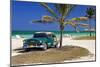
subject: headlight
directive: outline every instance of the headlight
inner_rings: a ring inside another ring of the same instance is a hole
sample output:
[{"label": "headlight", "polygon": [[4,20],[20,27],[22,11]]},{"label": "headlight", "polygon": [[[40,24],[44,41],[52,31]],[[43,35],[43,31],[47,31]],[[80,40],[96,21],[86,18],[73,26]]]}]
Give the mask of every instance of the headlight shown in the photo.
[{"label": "headlight", "polygon": [[43,43],[43,41],[39,41],[39,44],[42,45]]},{"label": "headlight", "polygon": [[42,43],[42,41],[39,42]]}]

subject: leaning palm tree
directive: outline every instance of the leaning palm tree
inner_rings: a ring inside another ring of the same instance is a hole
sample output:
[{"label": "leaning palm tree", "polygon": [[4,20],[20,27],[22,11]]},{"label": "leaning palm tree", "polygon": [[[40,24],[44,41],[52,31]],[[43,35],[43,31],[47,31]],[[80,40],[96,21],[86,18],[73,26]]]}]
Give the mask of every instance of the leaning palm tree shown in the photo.
[{"label": "leaning palm tree", "polygon": [[47,8],[47,11],[52,15],[50,16],[46,16],[48,15],[41,17],[43,18],[39,20],[35,20],[31,22],[37,22],[46,23],[50,22],[49,23],[55,22],[59,22],[60,32],[60,46],[59,46],[61,49],[62,45],[62,40],[64,27],[69,24],[72,25],[78,32],[77,26],[82,24],[78,23],[74,23],[77,21],[77,22],[81,20],[81,18],[76,18],[70,19],[70,20],[66,18],[68,16],[72,9],[75,5],[67,4],[53,4],[54,6],[54,8],[53,8],[49,5],[46,3],[40,3],[46,10]]},{"label": "leaning palm tree", "polygon": [[89,26],[88,30],[90,31],[90,37],[92,35],[91,32],[91,19],[94,18],[95,14],[95,9],[91,7],[89,8],[87,8],[86,13],[88,15],[86,15],[89,19]]}]

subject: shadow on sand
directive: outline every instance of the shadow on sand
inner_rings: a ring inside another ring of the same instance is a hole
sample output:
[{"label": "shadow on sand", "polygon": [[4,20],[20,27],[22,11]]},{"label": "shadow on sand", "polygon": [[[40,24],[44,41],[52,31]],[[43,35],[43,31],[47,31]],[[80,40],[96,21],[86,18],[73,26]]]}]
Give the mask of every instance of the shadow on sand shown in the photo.
[{"label": "shadow on sand", "polygon": [[13,51],[17,51],[17,53],[22,53],[33,52],[44,51],[42,48],[28,48],[31,50],[27,51],[26,51],[22,48],[16,48],[18,49],[14,49]]}]

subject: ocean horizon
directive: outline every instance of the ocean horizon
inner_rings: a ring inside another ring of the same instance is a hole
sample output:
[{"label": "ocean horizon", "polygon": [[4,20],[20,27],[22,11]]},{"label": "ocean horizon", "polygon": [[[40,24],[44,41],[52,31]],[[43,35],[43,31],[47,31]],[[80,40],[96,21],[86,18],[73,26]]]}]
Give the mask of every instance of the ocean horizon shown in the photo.
[{"label": "ocean horizon", "polygon": [[[16,35],[18,35],[24,38],[28,38],[32,37],[35,32],[42,32],[40,31],[12,31],[11,36],[12,38],[16,38]],[[68,36],[66,35],[75,36],[89,36],[90,32],[88,31],[82,31],[78,32],[74,31],[63,31],[63,36]],[[60,31],[44,31],[47,32],[53,32],[57,37],[60,36]],[[95,33],[97,32],[93,31],[90,33],[94,36],[97,34]]]}]

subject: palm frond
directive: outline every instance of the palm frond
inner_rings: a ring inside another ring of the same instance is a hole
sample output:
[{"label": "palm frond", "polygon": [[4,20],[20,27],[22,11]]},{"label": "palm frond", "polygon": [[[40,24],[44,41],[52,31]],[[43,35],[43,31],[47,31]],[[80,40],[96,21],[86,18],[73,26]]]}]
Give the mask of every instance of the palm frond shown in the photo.
[{"label": "palm frond", "polygon": [[81,23],[72,21],[68,20],[70,21],[64,22],[64,26],[67,25],[71,25],[78,33],[79,31],[79,30],[78,26],[85,27],[83,28],[88,28],[89,26],[89,24]]},{"label": "palm frond", "polygon": [[66,4],[55,4],[55,6],[61,17],[64,18],[68,15],[71,10],[73,6],[74,5]]},{"label": "palm frond", "polygon": [[92,18],[92,17],[95,13],[95,9],[91,7],[89,8],[87,8],[86,12],[88,17],[91,18]]},{"label": "palm frond", "polygon": [[43,16],[42,15],[42,20],[49,22],[51,21],[52,22],[56,20],[52,17],[47,15]]},{"label": "palm frond", "polygon": [[56,23],[56,20],[52,17],[47,15],[43,15],[45,16],[42,16],[41,20],[33,20],[32,23],[38,22],[39,23],[51,23],[55,21]]},{"label": "palm frond", "polygon": [[39,23],[44,22],[41,20],[32,20],[32,23],[40,22]]},{"label": "palm frond", "polygon": [[73,22],[71,22],[70,25],[74,28],[76,32],[79,32],[78,24]]},{"label": "palm frond", "polygon": [[48,10],[52,15],[52,16],[57,18],[58,17],[56,13],[54,12],[52,8],[51,8],[45,3],[39,3]]},{"label": "palm frond", "polygon": [[70,20],[75,21],[80,21],[78,22],[83,21],[87,21],[88,19],[88,17],[80,17],[76,18],[73,18]]},{"label": "palm frond", "polygon": [[77,24],[81,26],[81,27],[88,28],[89,26],[89,24],[81,23]]},{"label": "palm frond", "polygon": [[53,23],[54,21],[42,20],[33,20],[32,23]]}]

